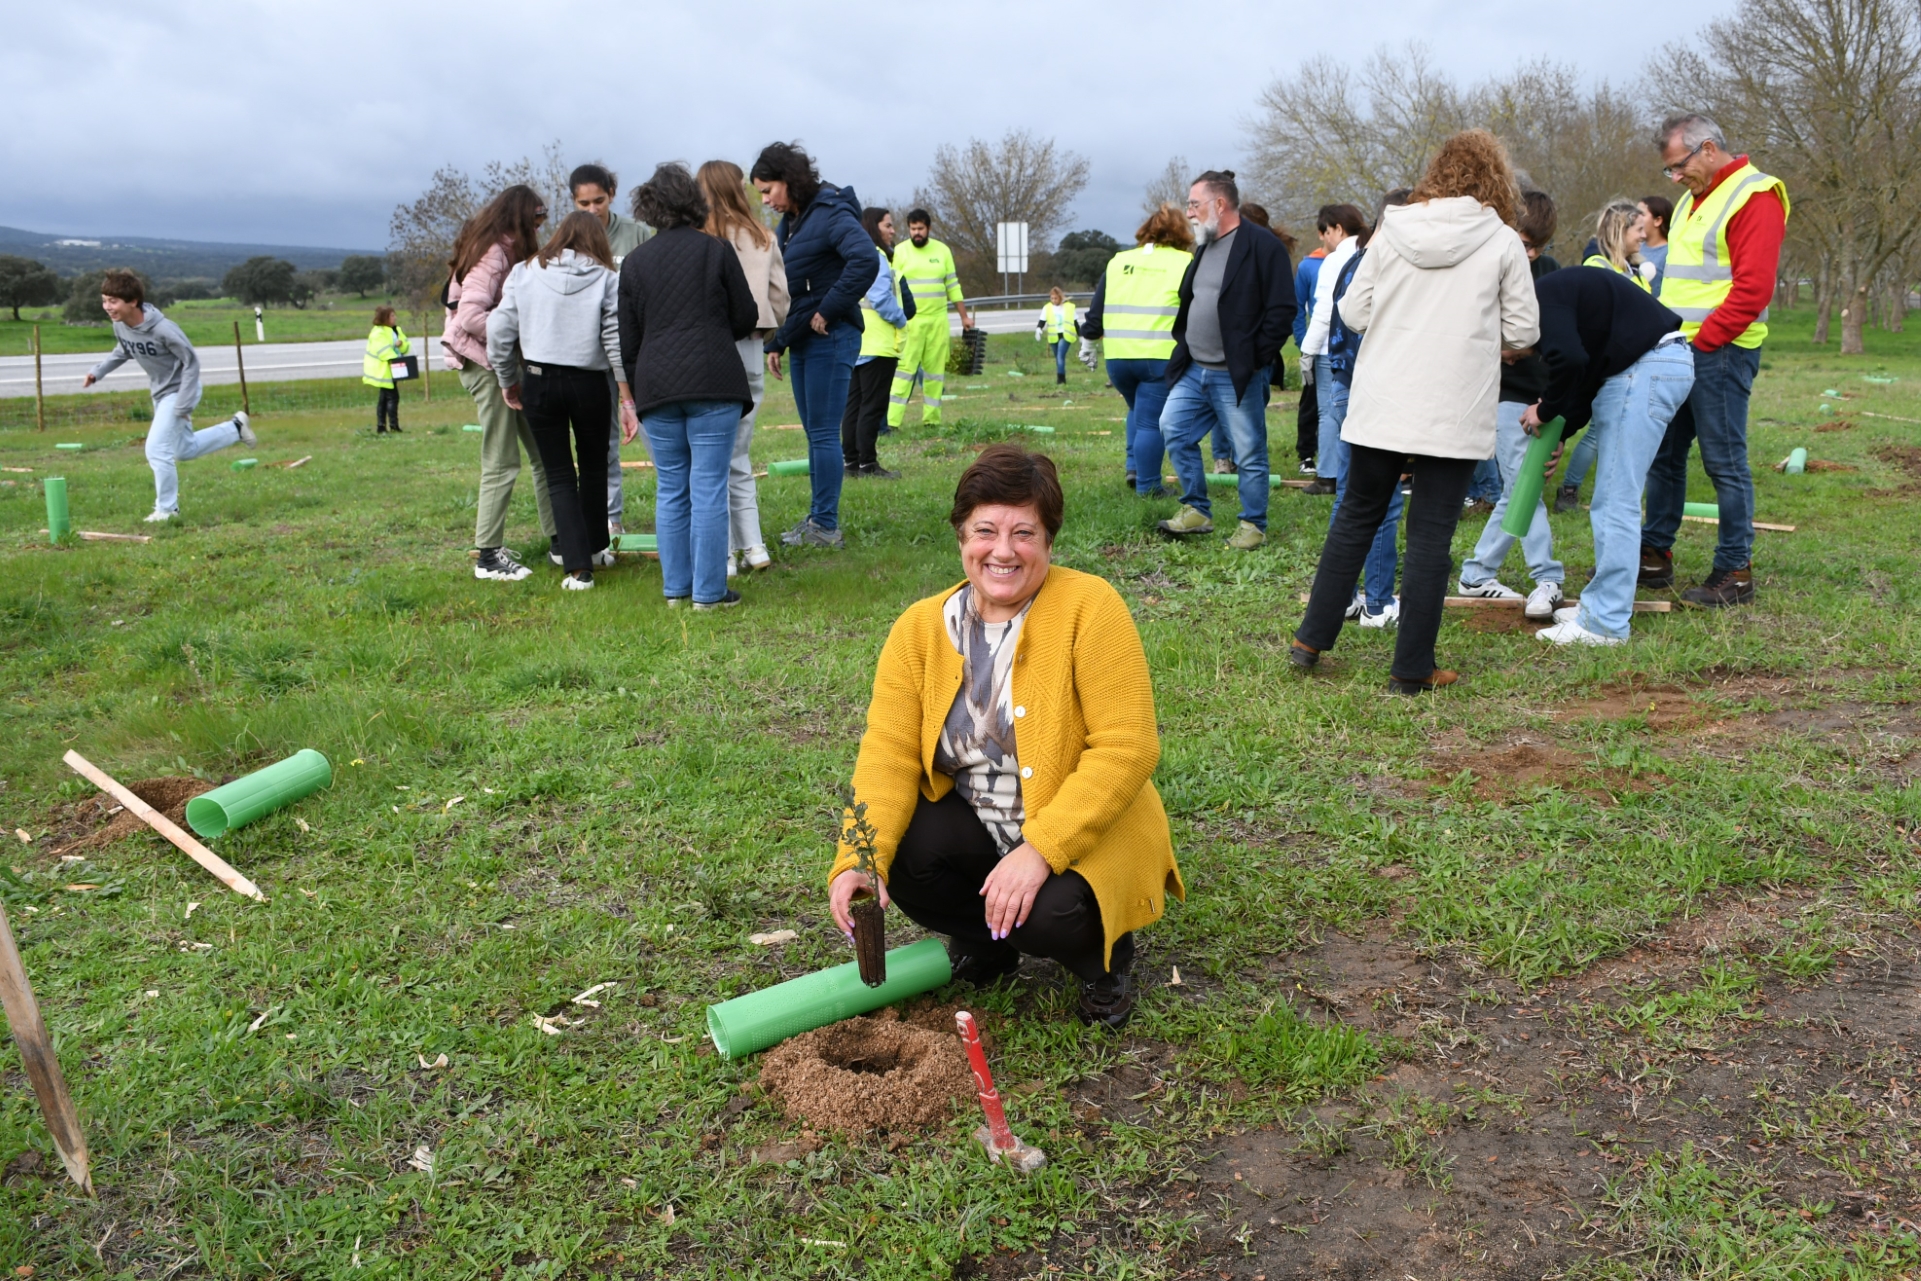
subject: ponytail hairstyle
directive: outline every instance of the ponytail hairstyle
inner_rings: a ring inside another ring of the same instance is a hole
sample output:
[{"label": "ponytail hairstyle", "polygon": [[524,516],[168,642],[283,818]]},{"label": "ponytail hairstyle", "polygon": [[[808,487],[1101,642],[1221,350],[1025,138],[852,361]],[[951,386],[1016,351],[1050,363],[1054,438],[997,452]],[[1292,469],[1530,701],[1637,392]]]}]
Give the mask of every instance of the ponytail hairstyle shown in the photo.
[{"label": "ponytail hairstyle", "polygon": [[1609,202],[1597,217],[1595,238],[1602,253],[1616,270],[1631,275],[1642,259],[1638,250],[1627,249],[1628,235],[1642,212],[1633,200],[1618,198]]}]

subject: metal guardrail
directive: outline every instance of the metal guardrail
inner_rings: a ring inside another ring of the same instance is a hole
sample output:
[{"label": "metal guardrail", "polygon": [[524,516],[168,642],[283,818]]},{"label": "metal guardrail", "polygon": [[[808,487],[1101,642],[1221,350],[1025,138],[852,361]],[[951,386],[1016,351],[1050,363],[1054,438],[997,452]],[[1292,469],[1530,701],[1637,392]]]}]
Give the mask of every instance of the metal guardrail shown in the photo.
[{"label": "metal guardrail", "polygon": [[[1039,306],[1051,301],[1051,293],[988,296],[966,299],[966,305],[971,309],[1012,309],[1025,306]],[[1092,291],[1063,292],[1067,299],[1083,304],[1091,302]]]}]

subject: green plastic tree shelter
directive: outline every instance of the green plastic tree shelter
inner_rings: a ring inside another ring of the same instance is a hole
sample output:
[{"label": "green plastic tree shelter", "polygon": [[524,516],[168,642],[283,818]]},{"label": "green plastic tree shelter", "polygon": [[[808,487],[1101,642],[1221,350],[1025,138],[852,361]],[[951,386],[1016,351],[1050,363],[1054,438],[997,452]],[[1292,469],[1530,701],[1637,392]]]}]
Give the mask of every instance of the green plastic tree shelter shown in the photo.
[{"label": "green plastic tree shelter", "polygon": [[49,542],[58,543],[65,539],[71,530],[66,479],[61,477],[47,477],[43,483],[47,509]]},{"label": "green plastic tree shelter", "polygon": [[810,459],[803,458],[799,459],[774,461],[769,464],[769,475],[810,475]]},{"label": "green plastic tree shelter", "polygon": [[1532,524],[1545,483],[1545,470],[1547,461],[1560,441],[1565,425],[1564,418],[1557,417],[1540,425],[1539,434],[1531,439],[1519,472],[1507,497],[1507,505],[1502,524],[1502,531],[1515,538],[1525,537]]},{"label": "green plastic tree shelter", "polygon": [[1684,507],[1684,514],[1688,516],[1718,520],[1719,511],[1717,503],[1685,502]]},{"label": "green plastic tree shelter", "polygon": [[[1208,472],[1206,476],[1206,483],[1211,486],[1224,487],[1237,487],[1239,482],[1239,473],[1222,473]],[[1269,485],[1271,489],[1285,487],[1287,478],[1270,472]]]},{"label": "green plastic tree shelter", "polygon": [[945,946],[937,939],[927,939],[887,953],[887,981],[879,987],[868,988],[860,979],[856,961],[790,980],[762,990],[708,1007],[708,1031],[723,1058],[736,1059],[765,1050],[797,1035],[919,995],[950,982],[951,968]]},{"label": "green plastic tree shelter", "polygon": [[326,757],[314,749],[303,749],[295,755],[189,800],[186,809],[187,824],[200,836],[209,840],[242,826],[332,784],[331,767]]}]

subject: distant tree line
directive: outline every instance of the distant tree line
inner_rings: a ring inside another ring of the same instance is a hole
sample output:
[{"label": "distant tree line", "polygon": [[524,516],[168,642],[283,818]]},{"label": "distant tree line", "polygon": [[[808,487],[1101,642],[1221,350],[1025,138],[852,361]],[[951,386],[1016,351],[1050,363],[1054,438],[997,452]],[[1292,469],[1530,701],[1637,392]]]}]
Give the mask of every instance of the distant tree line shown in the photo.
[{"label": "distant tree line", "polygon": [[[163,309],[181,301],[229,297],[246,305],[306,307],[318,294],[352,293],[363,299],[387,285],[386,259],[377,255],[346,256],[339,269],[298,270],[292,263],[270,256],[257,256],[230,269],[219,281],[198,277],[155,280],[137,270],[149,300]],[[68,324],[104,324],[99,296],[104,270],[85,271],[64,278],[37,260],[0,253],[0,307],[10,312],[13,320],[21,321],[21,307],[62,306],[61,319]]]}]

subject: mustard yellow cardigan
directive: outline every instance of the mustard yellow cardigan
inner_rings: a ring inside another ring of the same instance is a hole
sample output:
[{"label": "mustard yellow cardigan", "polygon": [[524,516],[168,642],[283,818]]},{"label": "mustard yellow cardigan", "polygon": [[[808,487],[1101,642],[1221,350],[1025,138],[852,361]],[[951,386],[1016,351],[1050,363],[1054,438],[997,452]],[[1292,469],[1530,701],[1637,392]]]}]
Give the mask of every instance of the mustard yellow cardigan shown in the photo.
[{"label": "mustard yellow cardigan", "polygon": [[[1024,835],[1058,875],[1072,868],[1090,884],[1100,905],[1108,956],[1117,937],[1159,919],[1168,892],[1185,899],[1164,810],[1150,777],[1159,760],[1159,742],[1150,676],[1138,633],[1121,595],[1100,577],[1056,566],[1050,569],[1021,629],[1013,668],[1014,724],[1025,814]],[[937,802],[953,787],[952,779],[932,768],[938,738],[963,678],[963,662],[948,636],[941,609],[956,587],[915,603],[897,620],[881,653],[853,782],[856,801],[867,803],[867,819],[877,831],[877,862],[884,878],[921,797]],[[856,864],[853,850],[842,844],[828,880]]]}]

